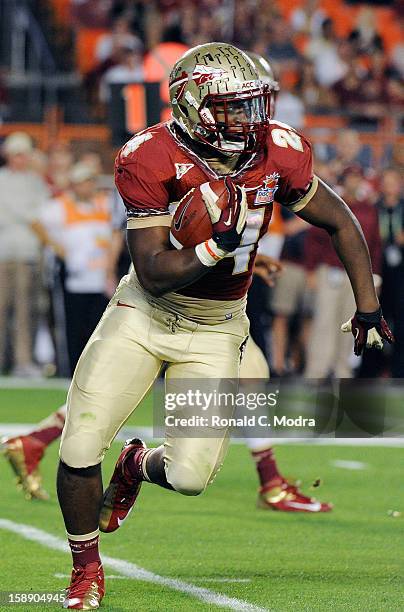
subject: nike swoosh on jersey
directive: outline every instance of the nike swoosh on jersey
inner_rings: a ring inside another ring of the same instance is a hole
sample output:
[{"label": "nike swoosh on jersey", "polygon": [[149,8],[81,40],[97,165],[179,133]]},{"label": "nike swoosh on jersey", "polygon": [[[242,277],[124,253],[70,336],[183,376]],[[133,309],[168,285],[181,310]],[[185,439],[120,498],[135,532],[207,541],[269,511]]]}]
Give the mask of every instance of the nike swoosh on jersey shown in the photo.
[{"label": "nike swoosh on jersey", "polygon": [[318,502],[313,502],[309,504],[305,504],[297,502],[290,501],[289,500],[288,505],[293,508],[311,511],[316,512],[320,511],[321,507],[321,503],[317,501]]}]

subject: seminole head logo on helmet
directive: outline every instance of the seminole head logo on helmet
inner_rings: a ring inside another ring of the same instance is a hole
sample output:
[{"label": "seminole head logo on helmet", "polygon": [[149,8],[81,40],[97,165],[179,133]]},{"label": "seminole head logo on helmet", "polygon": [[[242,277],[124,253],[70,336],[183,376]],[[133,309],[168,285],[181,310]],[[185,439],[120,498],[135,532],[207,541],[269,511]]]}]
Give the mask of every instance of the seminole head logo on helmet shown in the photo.
[{"label": "seminole head logo on helmet", "polygon": [[200,64],[197,64],[192,74],[192,78],[198,86],[209,82],[213,82],[214,80],[222,77],[226,74],[225,70],[218,68],[214,68]]},{"label": "seminole head logo on helmet", "polygon": [[226,70],[205,66],[207,65],[197,64],[191,75],[184,71],[177,78],[172,80],[170,87],[178,87],[175,93],[174,100],[178,102],[181,98],[183,94],[188,81],[193,80],[197,86],[200,86],[212,82],[216,79],[223,77],[226,73]]},{"label": "seminole head logo on helmet", "polygon": [[245,53],[233,46],[223,43],[211,43],[195,47],[182,56],[175,65],[170,76],[169,87],[174,120],[192,139],[203,142],[220,151],[230,153],[255,151],[261,147],[264,141],[269,119],[269,88],[261,81],[252,61]]}]

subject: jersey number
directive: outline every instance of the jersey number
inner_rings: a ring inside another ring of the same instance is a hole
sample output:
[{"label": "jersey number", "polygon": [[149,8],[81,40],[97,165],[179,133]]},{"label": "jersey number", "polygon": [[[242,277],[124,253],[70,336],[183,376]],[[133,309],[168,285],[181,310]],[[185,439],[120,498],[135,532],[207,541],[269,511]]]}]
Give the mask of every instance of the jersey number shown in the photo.
[{"label": "jersey number", "polygon": [[225,256],[234,258],[234,265],[232,275],[244,273],[248,270],[251,253],[255,248],[259,238],[260,231],[264,221],[265,208],[258,208],[257,210],[248,210],[247,217],[246,228],[243,234],[240,246],[233,252]]},{"label": "jersey number", "polygon": [[292,131],[284,129],[277,128],[273,129],[271,133],[273,141],[276,145],[285,148],[289,146],[298,151],[303,152],[303,145],[300,136],[296,133]]}]

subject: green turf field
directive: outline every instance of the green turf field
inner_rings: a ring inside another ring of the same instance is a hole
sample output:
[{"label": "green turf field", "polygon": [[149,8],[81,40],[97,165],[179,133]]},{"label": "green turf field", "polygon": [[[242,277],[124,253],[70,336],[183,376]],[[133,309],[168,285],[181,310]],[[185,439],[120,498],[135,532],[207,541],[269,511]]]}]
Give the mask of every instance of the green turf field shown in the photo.
[{"label": "green turf field", "polygon": [[[285,474],[302,477],[307,490],[317,477],[324,482],[314,493],[336,504],[331,514],[317,515],[287,514],[261,511],[255,508],[256,474],[247,450],[243,445],[232,445],[224,466],[213,485],[200,497],[188,498],[145,484],[137,507],[124,527],[115,534],[102,536],[101,552],[105,555],[129,562],[160,576],[194,585],[191,593],[185,593],[182,582],[159,583],[131,578],[112,567],[106,567],[106,574],[116,576],[107,580],[107,594],[101,609],[113,612],[134,611],[193,611],[222,609],[288,611],[391,611],[404,609],[404,546],[404,513],[399,519],[388,516],[389,509],[404,511],[404,494],[402,476],[403,450],[399,448],[381,448],[290,445],[277,448],[278,461]],[[0,560],[1,591],[57,591],[67,584],[70,562],[69,554],[49,549],[5,528],[6,524],[31,526],[64,540],[64,531],[54,488],[57,447],[56,442],[49,450],[43,463],[45,485],[52,495],[51,502],[26,502],[14,486],[12,472],[0,456],[0,538],[2,554]],[[56,390],[0,390],[0,423],[37,422],[63,401],[64,392]],[[363,470],[340,469],[332,465],[335,460],[358,461],[366,464]],[[107,480],[120,447],[114,443],[105,462],[104,471]],[[146,404],[130,425],[150,423]],[[43,606],[3,606],[0,610],[40,610]],[[58,604],[45,609],[59,609]]]}]

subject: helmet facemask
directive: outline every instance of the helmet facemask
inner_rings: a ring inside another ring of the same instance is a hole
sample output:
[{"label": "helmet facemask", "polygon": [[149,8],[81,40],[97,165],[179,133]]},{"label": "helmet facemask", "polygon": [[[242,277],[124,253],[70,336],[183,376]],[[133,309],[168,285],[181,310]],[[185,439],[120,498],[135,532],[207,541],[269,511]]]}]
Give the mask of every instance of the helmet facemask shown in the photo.
[{"label": "helmet facemask", "polygon": [[222,152],[233,153],[252,153],[262,146],[268,126],[269,97],[267,88],[234,94],[208,94],[203,101],[198,111],[200,121],[195,127],[195,133],[199,139]]},{"label": "helmet facemask", "polygon": [[273,69],[267,58],[256,53],[252,52],[248,52],[248,56],[252,61],[260,79],[263,84],[268,86],[270,97],[270,111],[269,116],[271,120],[274,117],[276,101],[280,88],[279,84],[275,77]]}]

